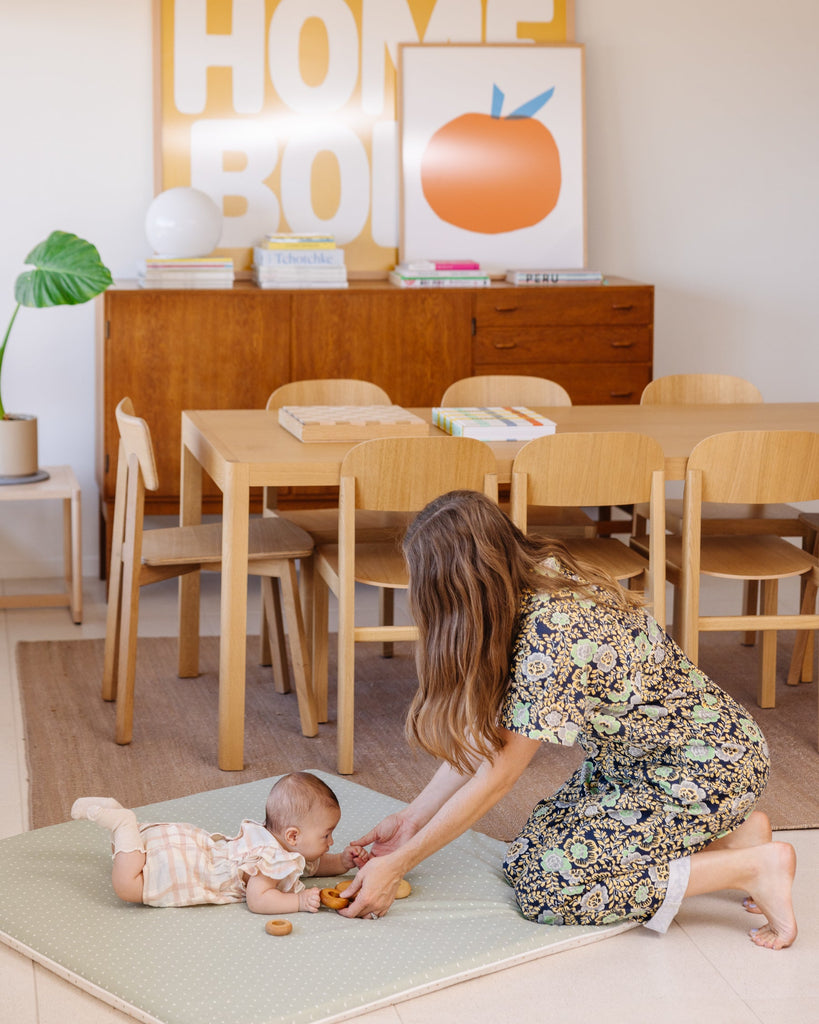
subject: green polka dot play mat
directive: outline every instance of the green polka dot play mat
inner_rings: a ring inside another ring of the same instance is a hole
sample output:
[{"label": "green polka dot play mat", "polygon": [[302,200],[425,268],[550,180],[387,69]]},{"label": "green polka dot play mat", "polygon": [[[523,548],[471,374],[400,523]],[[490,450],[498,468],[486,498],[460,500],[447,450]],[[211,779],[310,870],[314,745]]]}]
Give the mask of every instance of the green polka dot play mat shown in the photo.
[{"label": "green polka dot play mat", "polygon": [[[251,914],[244,904],[167,909],[122,904],[113,894],[110,882],[110,835],[88,821],[71,821],[0,840],[0,939],[53,972],[140,1021],[167,1024],[292,1024],[336,1021],[472,977],[609,936],[635,925],[627,924],[606,928],[552,927],[526,921],[519,912],[500,870],[505,843],[471,831],[420,865],[408,876],[414,888],[409,898],[395,903],[386,917],[377,921],[344,919],[331,910],[290,915],[294,931],[284,938],[266,935],[264,916]],[[242,818],[260,818],[273,778],[206,792],[137,809],[139,820],[190,821],[211,830],[234,835]],[[316,771],[337,793],[343,813],[335,834],[339,848],[403,805],[397,801],[339,777]]]}]

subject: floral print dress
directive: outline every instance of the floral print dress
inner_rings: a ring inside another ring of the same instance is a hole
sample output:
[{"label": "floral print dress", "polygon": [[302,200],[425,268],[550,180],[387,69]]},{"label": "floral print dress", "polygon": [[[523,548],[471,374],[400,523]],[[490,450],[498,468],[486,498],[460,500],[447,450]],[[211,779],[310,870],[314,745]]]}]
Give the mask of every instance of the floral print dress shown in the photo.
[{"label": "floral print dress", "polygon": [[586,756],[578,771],[554,794],[536,805],[519,837],[509,847],[503,869],[526,918],[549,924],[609,924],[632,918],[664,932],[677,910],[688,882],[689,856],[742,824],[763,791],[770,767],[764,735],[747,711],[703,674],[643,609],[622,609],[572,594],[569,576],[566,590],[554,595],[530,591],[524,597],[511,664],[510,683],[501,712],[501,724],[510,731],[552,743],[582,746]]}]

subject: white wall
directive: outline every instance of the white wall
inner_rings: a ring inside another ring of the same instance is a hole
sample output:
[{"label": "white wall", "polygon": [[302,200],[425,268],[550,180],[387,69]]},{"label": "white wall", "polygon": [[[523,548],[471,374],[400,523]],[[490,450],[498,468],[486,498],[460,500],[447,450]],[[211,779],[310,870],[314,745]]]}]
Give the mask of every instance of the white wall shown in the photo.
[{"label": "white wall", "polygon": [[[817,400],[819,278],[819,135],[815,110],[819,87],[819,7],[814,0],[688,0],[685,4],[640,0],[576,0],[576,39],[586,45],[589,245],[589,265],[656,284],[655,374],[692,371],[733,372],[755,381],[769,400]],[[12,287],[27,252],[56,227],[93,240],[116,277],[133,277],[136,261],[148,253],[142,221],[153,193],[151,0],[0,0],[0,224],[0,329],[13,310]],[[93,303],[82,307],[21,311],[7,355],[3,397],[9,409],[39,416],[41,463],[72,463],[83,487],[85,574],[97,573],[97,492],[94,476],[95,371]],[[59,523],[50,504],[0,505],[0,577],[55,574],[61,557]]]}]

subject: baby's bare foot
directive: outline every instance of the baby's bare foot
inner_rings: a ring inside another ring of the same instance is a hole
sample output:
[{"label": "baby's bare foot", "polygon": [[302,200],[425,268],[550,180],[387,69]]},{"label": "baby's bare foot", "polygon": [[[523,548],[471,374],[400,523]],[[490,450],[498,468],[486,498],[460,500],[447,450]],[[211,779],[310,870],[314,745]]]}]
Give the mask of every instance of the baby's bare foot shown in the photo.
[{"label": "baby's bare foot", "polygon": [[792,905],[792,887],[796,865],[796,853],[789,843],[773,842],[759,849],[760,863],[757,877],[750,895],[752,904],[768,919],[766,925],[750,930],[750,937],[755,944],[772,949],[786,948],[796,939],[797,927]]}]

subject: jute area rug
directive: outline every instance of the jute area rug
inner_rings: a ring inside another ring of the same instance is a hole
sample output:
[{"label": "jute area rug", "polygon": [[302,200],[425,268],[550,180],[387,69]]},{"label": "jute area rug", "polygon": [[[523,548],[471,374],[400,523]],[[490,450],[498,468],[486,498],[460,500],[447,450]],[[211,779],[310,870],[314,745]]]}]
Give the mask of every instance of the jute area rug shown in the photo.
[{"label": "jute area rug", "polygon": [[[114,706],[100,699],[103,640],[28,642],[18,644],[17,655],[30,781],[30,828],[67,821],[72,802],[78,795],[115,795],[125,806],[138,806],[262,779],[299,769],[316,769],[336,774],[336,734],[332,684],[329,722],[320,726],[319,737],[305,739],[300,732],[295,694],[276,694],[269,670],[256,665],[257,638],[248,641],[244,771],[224,773],[216,765],[218,639],[203,638],[198,679],[179,679],[176,675],[176,640],[168,638],[139,639],[134,737],[130,746],[114,744]],[[758,709],[755,700],[759,650],[742,646],[734,634],[704,636],[699,664],[750,710],[766,734],[772,754],[772,778],[761,804],[777,829],[819,827],[816,683],[791,688],[779,683],[776,709]],[[356,656],[355,782],[401,801],[410,801],[428,781],[436,765],[427,755],[411,751],[403,735],[403,722],[416,685],[411,646],[398,644],[394,659],[381,659],[376,645],[359,645]],[[513,791],[474,826],[476,830],[505,842],[514,837],[537,800],[555,790],[580,762],[579,749],[544,746]],[[780,645],[779,679],[784,679],[791,645],[784,638]]]}]

